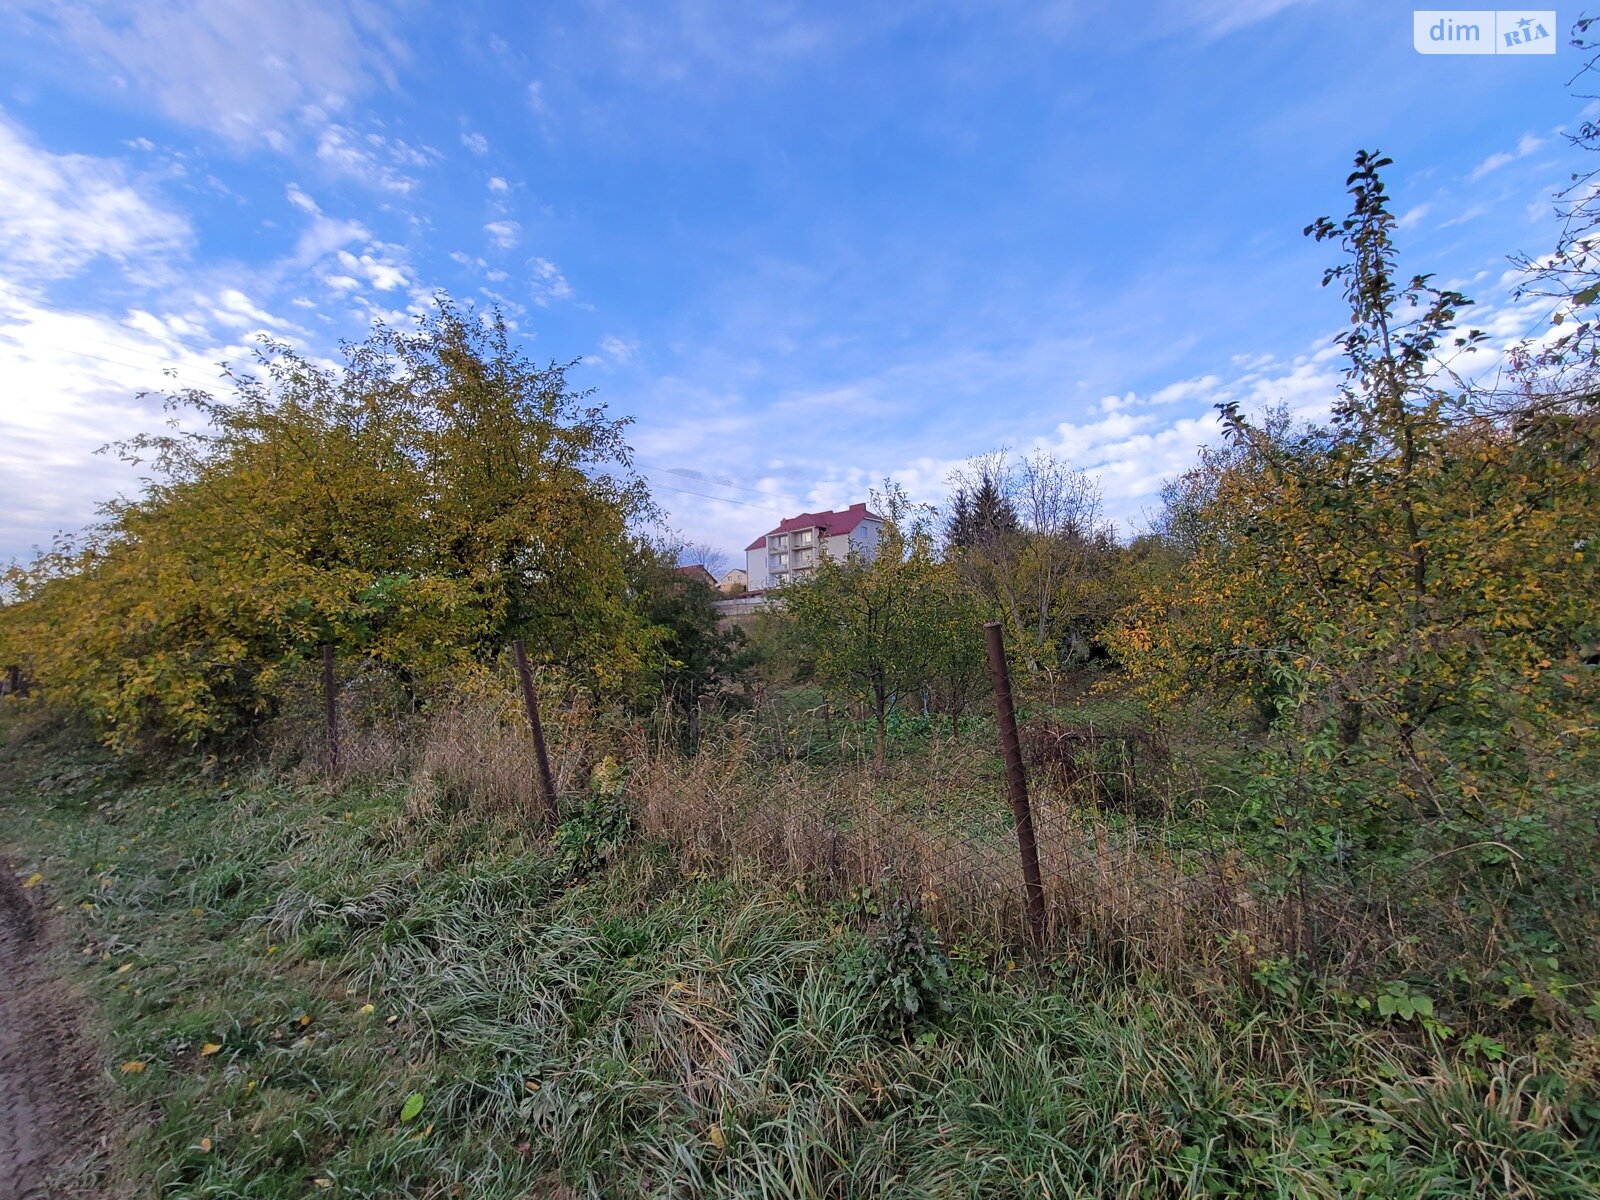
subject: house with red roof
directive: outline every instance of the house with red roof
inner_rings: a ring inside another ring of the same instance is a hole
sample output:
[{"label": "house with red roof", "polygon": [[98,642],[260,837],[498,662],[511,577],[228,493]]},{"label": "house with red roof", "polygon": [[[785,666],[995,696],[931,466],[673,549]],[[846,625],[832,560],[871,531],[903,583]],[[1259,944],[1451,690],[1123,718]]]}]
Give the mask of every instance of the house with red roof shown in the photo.
[{"label": "house with red roof", "polygon": [[805,513],[786,519],[746,547],[748,585],[751,593],[807,577],[824,555],[841,561],[854,552],[869,558],[875,554],[883,522],[881,517],[869,511],[865,502],[859,502],[844,510]]},{"label": "house with red roof", "polygon": [[718,584],[717,578],[712,574],[706,566],[698,564],[681,565],[674,568],[675,573],[685,578],[712,588],[716,588]]}]

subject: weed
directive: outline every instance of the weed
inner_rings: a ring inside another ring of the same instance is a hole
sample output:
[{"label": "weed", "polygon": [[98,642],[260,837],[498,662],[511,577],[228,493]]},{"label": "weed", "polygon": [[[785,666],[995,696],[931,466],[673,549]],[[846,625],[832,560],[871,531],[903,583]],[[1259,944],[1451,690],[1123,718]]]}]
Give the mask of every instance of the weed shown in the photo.
[{"label": "weed", "polygon": [[1469,1069],[1398,1037],[1415,1022],[1375,1027],[1305,987],[1263,1010],[1251,988],[1200,997],[1077,962],[1046,986],[1034,972],[975,957],[973,938],[943,946],[915,905],[896,905],[877,874],[831,912],[798,889],[698,867],[677,850],[604,814],[650,802],[638,772],[571,813],[574,844],[596,851],[576,875],[518,810],[414,813],[406,788],[382,782],[288,788],[272,775],[146,776],[90,750],[34,741],[0,749],[0,834],[23,880],[36,874],[62,909],[63,948],[105,1029],[90,1045],[121,1117],[111,1183],[129,1196],[253,1197],[790,1196],[1343,1196],[1448,1195],[1588,1197],[1600,1187],[1600,1153],[1579,1123],[1591,1092],[1552,1078],[1552,1063],[1597,1057],[1576,1043],[1552,1048],[1542,1067],[1508,1049],[1498,1062],[1481,1043]]},{"label": "weed", "polygon": [[876,1026],[902,1034],[934,1024],[949,1011],[950,965],[937,934],[923,923],[919,906],[913,900],[896,899],[880,919],[878,928],[862,947],[846,972],[859,974]]}]

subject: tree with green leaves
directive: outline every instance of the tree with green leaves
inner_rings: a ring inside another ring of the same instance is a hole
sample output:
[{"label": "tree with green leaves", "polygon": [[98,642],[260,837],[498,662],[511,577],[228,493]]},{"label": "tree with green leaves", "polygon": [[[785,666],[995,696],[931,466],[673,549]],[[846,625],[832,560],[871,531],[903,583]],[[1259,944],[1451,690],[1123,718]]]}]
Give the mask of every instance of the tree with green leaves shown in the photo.
[{"label": "tree with green leaves", "polygon": [[1389,159],[1364,151],[1347,181],[1354,202],[1347,218],[1317,220],[1305,232],[1339,245],[1343,258],[1324,278],[1342,289],[1351,320],[1338,340],[1347,357],[1345,381],[1328,425],[1289,431],[1255,423],[1232,406],[1222,410],[1232,446],[1189,499],[1190,556],[1170,583],[1158,586],[1136,607],[1119,643],[1123,661],[1169,699],[1205,680],[1271,677],[1279,716],[1295,718],[1298,738],[1324,728],[1341,758],[1373,738],[1373,752],[1394,751],[1395,792],[1429,815],[1476,808],[1490,789],[1511,796],[1529,782],[1535,760],[1580,727],[1588,676],[1571,669],[1592,630],[1597,574],[1589,543],[1600,501],[1594,413],[1539,403],[1537,378],[1523,381],[1526,406],[1476,394],[1454,373],[1453,364],[1481,341],[1481,334],[1456,328],[1466,297],[1398,269],[1393,216],[1381,175]]},{"label": "tree with green leaves", "polygon": [[983,626],[991,614],[981,598],[964,583],[953,563],[947,561],[937,564],[931,574],[927,595],[928,613],[927,617],[928,647],[926,658],[927,683],[937,707],[949,716],[952,736],[959,734],[961,718],[970,704],[988,690],[987,660]]},{"label": "tree with green leaves", "polygon": [[946,554],[966,583],[1006,625],[1009,639],[1032,672],[1051,675],[1065,665],[1084,662],[1093,651],[1101,631],[1120,607],[1120,550],[1111,527],[1102,519],[1099,490],[1093,481],[1055,455],[1041,450],[1016,460],[1001,452],[975,459],[954,477],[954,499],[946,533]]},{"label": "tree with green leaves", "polygon": [[1015,504],[1005,489],[1006,464],[1001,456],[992,455],[975,460],[970,470],[957,478],[945,527],[946,554],[989,550],[1015,536],[1020,525]]},{"label": "tree with green leaves", "polygon": [[683,716],[683,740],[686,750],[697,750],[702,704],[724,687],[739,680],[754,665],[756,657],[741,629],[724,626],[714,604],[721,595],[696,574],[683,572],[675,565],[683,556],[681,550],[639,542],[629,575],[639,614],[657,635],[644,674],[646,682],[641,698],[652,704],[666,702],[669,717]]},{"label": "tree with green leaves", "polygon": [[782,597],[799,635],[815,658],[817,679],[835,695],[865,704],[874,724],[875,761],[881,766],[885,759],[888,715],[904,696],[918,692],[928,679],[938,637],[938,565],[932,549],[932,509],[912,503],[899,485],[887,480],[881,493],[874,491],[872,507],[885,518],[874,555],[853,551],[843,560],[824,555],[811,578],[784,586]]}]

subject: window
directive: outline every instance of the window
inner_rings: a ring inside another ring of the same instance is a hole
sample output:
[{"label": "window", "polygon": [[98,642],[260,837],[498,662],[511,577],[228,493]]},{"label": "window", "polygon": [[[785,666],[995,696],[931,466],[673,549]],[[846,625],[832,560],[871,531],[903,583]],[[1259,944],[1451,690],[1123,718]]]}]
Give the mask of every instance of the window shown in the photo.
[{"label": "window", "polygon": [[786,550],[788,546],[788,535],[784,534],[774,535],[769,538],[769,550],[776,551]]},{"label": "window", "polygon": [[789,557],[787,553],[774,553],[769,555],[769,570],[776,571],[782,571],[787,570]]},{"label": "window", "polygon": [[796,547],[806,547],[812,545],[813,535],[813,531],[809,530],[804,530],[794,534],[794,543]]}]

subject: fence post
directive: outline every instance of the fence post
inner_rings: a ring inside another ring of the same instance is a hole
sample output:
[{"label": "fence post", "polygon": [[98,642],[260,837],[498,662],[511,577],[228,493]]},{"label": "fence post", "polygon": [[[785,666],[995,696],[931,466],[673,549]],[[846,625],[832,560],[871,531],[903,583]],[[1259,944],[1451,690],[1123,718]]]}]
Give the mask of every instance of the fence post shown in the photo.
[{"label": "fence post", "polygon": [[523,640],[517,637],[512,644],[524,703],[534,742],[540,788],[546,814],[553,826],[559,820],[554,783],[550,768],[538,709],[536,695]]},{"label": "fence post", "polygon": [[985,627],[990,674],[996,701],[997,716],[1006,768],[1008,793],[1015,821],[1025,888],[1027,914],[1032,935],[1037,942],[1044,936],[1045,908],[1037,845],[1029,800],[1005,652],[1002,627],[998,622],[986,622]]},{"label": "fence post", "polygon": [[21,697],[21,675],[20,666],[14,664],[7,667],[7,694]]},{"label": "fence post", "polygon": [[323,683],[325,695],[325,713],[327,764],[329,778],[336,778],[339,772],[339,738],[337,704],[337,682],[335,672],[335,648],[331,642],[324,642],[321,647]]}]

